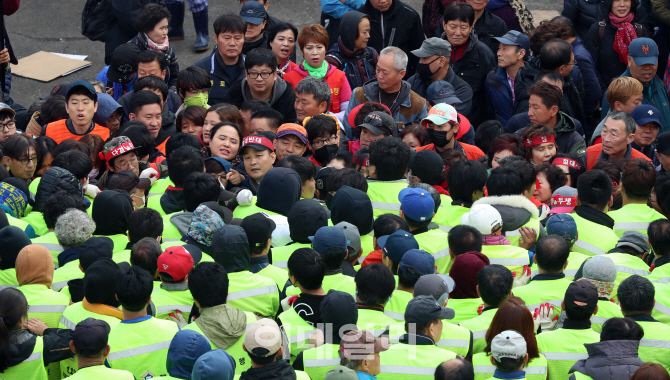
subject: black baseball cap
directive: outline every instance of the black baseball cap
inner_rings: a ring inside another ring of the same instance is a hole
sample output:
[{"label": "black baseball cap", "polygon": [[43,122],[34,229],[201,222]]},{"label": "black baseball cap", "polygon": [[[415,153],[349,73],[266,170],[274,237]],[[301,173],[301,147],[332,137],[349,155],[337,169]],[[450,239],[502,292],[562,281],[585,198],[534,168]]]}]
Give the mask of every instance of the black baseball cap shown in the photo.
[{"label": "black baseball cap", "polygon": [[657,152],[662,154],[665,155],[670,155],[670,131],[666,131],[666,132],[659,133],[657,137],[656,146]]},{"label": "black baseball cap", "polygon": [[276,227],[275,223],[267,214],[259,212],[246,217],[241,221],[240,226],[245,230],[248,240],[250,248],[259,245],[265,246],[267,240],[272,238],[272,233]]},{"label": "black baseball cap", "polygon": [[106,321],[92,318],[87,318],[77,324],[73,332],[73,344],[78,355],[89,356],[93,356],[99,354],[106,348],[108,341],[108,337],[111,329],[109,325]]},{"label": "black baseball cap", "polygon": [[389,135],[393,135],[394,128],[396,123],[392,116],[380,111],[375,111],[367,115],[364,120],[364,123],[359,125],[359,127],[367,129],[371,132],[376,136],[382,135],[384,134]]},{"label": "black baseball cap", "polygon": [[65,96],[69,85],[73,82],[70,81],[67,81],[56,84],[48,94],[41,98],[41,99],[46,101],[47,100],[55,96]]},{"label": "black baseball cap", "polygon": [[147,178],[140,178],[132,171],[128,170],[124,170],[117,173],[113,173],[109,178],[106,188],[111,190],[112,189],[120,189],[130,193],[134,188],[144,189],[148,189],[151,185],[151,180]]},{"label": "black baseball cap", "polygon": [[113,257],[114,243],[109,237],[91,237],[84,242],[79,248],[79,262],[85,272],[88,267],[99,259],[106,257],[110,259]]},{"label": "black baseball cap", "polygon": [[426,324],[438,318],[443,319],[452,319],[455,315],[455,311],[452,309],[446,308],[437,303],[437,302],[432,296],[422,295],[423,296],[418,296],[409,301],[405,311],[405,317],[408,321],[419,325]]},{"label": "black baseball cap", "polygon": [[71,83],[67,88],[65,96],[68,100],[70,96],[76,89],[84,89],[91,98],[92,99],[97,102],[97,93],[95,89],[91,83],[87,81],[83,80],[78,80]]},{"label": "black baseball cap", "polygon": [[108,80],[119,83],[124,83],[130,80],[133,75],[138,71],[138,58],[140,51],[136,45],[132,43],[125,43],[118,46],[113,52],[107,75]]},{"label": "black baseball cap", "polygon": [[313,236],[319,228],[324,227],[328,225],[329,215],[327,208],[317,201],[313,199],[301,199],[292,207],[288,214],[287,219],[290,231],[290,236],[293,242],[310,243],[309,236]]},{"label": "black baseball cap", "polygon": [[580,279],[580,280],[572,282],[568,287],[565,294],[564,301],[567,309],[578,309],[594,307],[598,304],[598,291],[594,284],[590,281],[585,279]]},{"label": "black baseball cap", "polygon": [[315,186],[320,192],[322,196],[329,192],[327,180],[330,174],[340,169],[332,167],[327,167],[319,169],[315,176],[315,181],[316,185]]},{"label": "black baseball cap", "polygon": [[435,150],[423,150],[418,152],[413,153],[408,164],[408,169],[412,171],[412,175],[416,176],[421,179],[421,182],[432,185],[436,184],[442,174],[444,165],[442,158]]}]

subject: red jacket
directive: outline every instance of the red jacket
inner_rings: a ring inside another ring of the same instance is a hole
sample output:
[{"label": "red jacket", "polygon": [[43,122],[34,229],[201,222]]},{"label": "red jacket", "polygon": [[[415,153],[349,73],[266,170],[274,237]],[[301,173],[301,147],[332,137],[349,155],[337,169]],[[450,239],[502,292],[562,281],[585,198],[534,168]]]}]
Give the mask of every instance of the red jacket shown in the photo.
[{"label": "red jacket", "polygon": [[[586,154],[586,158],[587,170],[591,170],[595,166],[599,159],[600,155],[602,151],[602,144],[597,144],[587,148]],[[647,156],[635,149],[631,149],[631,154],[630,159],[643,158],[648,161],[651,161]]]},{"label": "red jacket", "polygon": [[[465,155],[468,160],[476,160],[485,155],[482,150],[477,147],[473,145],[466,144],[461,142],[456,142],[457,145],[454,147],[460,146],[461,150]],[[428,144],[430,145],[423,146],[416,149],[416,151],[429,150],[435,150],[434,144]]]},{"label": "red jacket", "polygon": [[[333,113],[337,113],[344,111],[340,105],[345,102],[349,102],[352,92],[348,81],[343,71],[337,69],[332,65],[328,64],[328,68],[326,76],[323,78],[329,86],[331,91],[331,102],[328,110]],[[310,75],[304,67],[304,63],[302,63],[295,67],[291,72],[284,74],[283,79],[295,89],[297,85],[301,80]]]}]

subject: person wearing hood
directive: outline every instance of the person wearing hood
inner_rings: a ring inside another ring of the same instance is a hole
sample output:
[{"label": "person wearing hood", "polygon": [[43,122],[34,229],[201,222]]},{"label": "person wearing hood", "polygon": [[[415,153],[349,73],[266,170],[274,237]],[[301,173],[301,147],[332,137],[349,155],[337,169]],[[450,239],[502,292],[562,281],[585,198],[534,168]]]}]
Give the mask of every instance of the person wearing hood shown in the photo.
[{"label": "person wearing hood", "polygon": [[587,348],[588,358],[580,360],[570,368],[570,380],[584,379],[601,380],[627,380],[644,362],[638,357],[638,348],[644,332],[641,326],[631,318],[612,318],[605,323],[600,334],[600,342],[583,344]]},{"label": "person wearing hood", "polygon": [[[378,59],[378,54],[374,47],[368,46],[371,25],[369,16],[354,10],[342,14],[339,25],[339,36],[336,42],[330,49],[326,55],[325,60],[336,68],[344,72],[352,89],[360,87],[369,80],[374,78],[376,74],[375,71]],[[346,7],[348,5],[339,4]]]},{"label": "person wearing hood", "polygon": [[[48,328],[58,328],[63,312],[70,302],[69,297],[51,289],[54,273],[54,264],[50,253],[46,248],[35,245],[28,245],[21,250],[16,260],[16,274],[19,285],[18,289],[23,293],[30,307],[26,318],[31,319],[36,318],[45,324]],[[47,372],[60,373],[60,363],[51,363],[48,367]]]},{"label": "person wearing hood", "polygon": [[[492,51],[482,42],[478,38],[474,30],[475,18],[475,12],[471,5],[459,2],[453,2],[445,7],[443,25],[445,32],[441,37],[451,44],[450,67],[459,77],[469,84],[473,91],[472,104],[486,104],[485,84],[488,73],[497,66],[497,61]],[[477,126],[487,119],[485,111],[468,115],[472,124]]]},{"label": "person wearing hood", "polygon": [[19,379],[30,378],[44,380],[48,378],[47,367],[62,360],[70,358],[74,355],[69,345],[73,337],[73,331],[69,329],[58,329],[48,328],[45,323],[35,319],[27,319],[29,306],[25,296],[21,291],[13,288],[5,288],[0,293],[0,313],[5,332],[1,338],[3,354],[0,363],[3,373],[3,378],[10,379]]},{"label": "person wearing hood", "polygon": [[477,275],[480,270],[490,264],[489,258],[477,251],[472,251],[457,255],[454,259],[453,264],[450,269],[449,276],[453,279],[455,284],[454,289],[449,296],[452,299],[467,299],[480,298],[477,289]]},{"label": "person wearing hood", "polygon": [[59,244],[63,247],[63,251],[58,256],[58,268],[62,267],[68,263],[79,259],[79,247],[90,238],[96,227],[96,224],[90,216],[81,210],[72,209],[67,211],[57,219],[56,225],[54,230]]},{"label": "person wearing hood", "polygon": [[[6,213],[15,218],[23,218],[26,214],[26,210],[30,202],[33,203],[29,196],[30,193],[25,182],[15,177],[10,177],[0,182],[0,206]],[[25,185],[23,190],[19,187],[21,182]],[[9,182],[14,182],[16,186],[11,183]]]},{"label": "person wearing hood", "polygon": [[268,255],[272,244],[272,235],[277,227],[276,223],[269,217],[260,212],[246,217],[242,221],[240,225],[244,230],[248,239],[251,257],[250,260],[250,271],[272,279],[276,282],[278,288],[283,289],[288,279],[286,271],[270,263]]},{"label": "person wearing hood", "polygon": [[202,260],[202,253],[197,247],[190,245],[176,246],[167,248],[157,259],[158,272],[160,283],[160,287],[155,289],[152,293],[152,301],[156,308],[156,318],[161,319],[171,319],[179,321],[180,314],[184,320],[189,320],[191,307],[193,300],[192,296],[188,290],[188,272]]},{"label": "person wearing hood", "polygon": [[[186,178],[193,173],[203,173],[205,165],[204,159],[198,150],[191,146],[183,146],[171,152],[167,164],[170,169],[168,177],[172,184],[168,186],[163,194],[158,197],[150,197],[147,206],[154,209],[163,215],[173,214],[184,210],[185,199],[183,189]],[[159,198],[157,203],[154,198]]]},{"label": "person wearing hood", "polygon": [[84,296],[83,277],[88,267],[97,260],[103,258],[113,259],[113,244],[112,240],[106,237],[91,237],[82,243],[78,248],[78,258],[72,257],[72,261],[65,264],[64,266],[58,267],[54,274],[52,289],[68,296],[72,302],[78,302],[83,300]]},{"label": "person wearing hood", "polygon": [[25,247],[31,244],[30,240],[22,230],[13,226],[7,226],[0,229],[0,244],[3,248],[0,252],[0,285],[11,286],[17,286],[18,284],[15,267],[16,259],[20,251]]},{"label": "person wearing hood", "polygon": [[189,288],[194,300],[194,309],[198,309],[199,315],[195,320],[181,329],[184,330],[193,330],[205,336],[208,340],[213,350],[221,349],[232,355],[233,366],[236,361],[238,365],[235,369],[235,374],[240,374],[250,367],[250,363],[243,359],[247,356],[243,348],[246,326],[256,322],[258,318],[251,312],[243,311],[226,303],[229,292],[228,272],[219,263],[202,262],[189,271]]},{"label": "person wearing hood", "polygon": [[214,261],[222,265],[228,274],[229,284],[229,304],[234,307],[263,316],[275,318],[279,309],[279,292],[275,281],[267,277],[250,272],[250,255],[248,239],[243,228],[235,225],[226,225],[214,232],[212,243],[212,256]]},{"label": "person wearing hood", "polygon": [[[283,350],[282,343],[283,337],[279,327],[275,321],[270,319],[265,318],[259,320],[251,325],[248,332],[245,337],[243,347],[251,361],[252,367],[241,374],[240,380],[295,380],[298,374],[291,366],[288,361],[282,359]],[[302,373],[300,378],[308,377],[306,374]]]},{"label": "person wearing hood", "polygon": [[[85,297],[82,301],[74,303],[66,307],[58,327],[62,329],[76,329],[79,323],[89,318],[105,321],[113,330],[123,319],[123,314],[120,308],[120,304],[115,295],[114,281],[121,271],[120,266],[108,258],[102,258],[89,266],[84,276],[83,284]],[[60,365],[61,373],[71,374],[77,371],[78,363],[75,358],[61,361]]]},{"label": "person wearing hood", "polygon": [[[329,86],[331,91],[331,99],[328,110],[336,115],[338,119],[343,120],[344,111],[346,110],[352,95],[351,88],[344,72],[325,61],[325,58],[328,47],[329,38],[327,32],[323,26],[317,24],[304,27],[301,31],[298,37],[298,43],[305,60],[292,71],[284,75],[283,79],[290,84],[294,90],[298,83],[305,77],[312,77],[323,78]],[[290,118],[286,121],[292,121]]]},{"label": "person wearing hood", "polygon": [[168,352],[166,365],[169,377],[160,377],[166,379],[177,379],[190,380],[196,361],[202,356],[212,350],[209,342],[205,336],[193,330],[184,329],[178,332],[171,341]]},{"label": "person wearing hood", "polygon": [[258,185],[257,195],[251,199],[250,205],[246,206],[242,204],[234,209],[233,217],[242,219],[252,214],[259,212],[264,212],[270,215],[280,215],[287,216],[292,208],[300,199],[302,192],[302,182],[298,173],[294,169],[278,167],[268,170],[263,177],[262,184]]},{"label": "person wearing hood", "polygon": [[240,367],[236,367],[235,358],[233,357],[227,352],[221,349],[216,349],[202,355],[196,362],[190,378],[193,380],[233,380],[235,376],[239,375],[238,368]]},{"label": "person wearing hood", "polygon": [[134,211],[132,199],[128,193],[122,190],[117,189],[101,191],[96,197],[92,211],[92,218],[95,223],[95,230],[92,235],[99,236],[106,236],[114,241],[114,251],[118,252],[125,249],[128,241],[127,232],[131,213]]},{"label": "person wearing hood", "polygon": [[[276,58],[272,51],[263,47],[260,47],[252,50],[246,55],[244,63],[245,69],[245,76],[240,80],[232,84],[223,101],[234,105],[239,108],[243,102],[255,99],[267,101],[271,108],[281,113],[285,122],[294,122],[297,118],[294,106],[295,100],[295,92],[289,83],[277,75],[277,65]],[[247,3],[250,4],[258,4],[255,0]]]},{"label": "person wearing hood", "polygon": [[109,129],[111,136],[115,136],[119,130],[124,113],[123,108],[113,97],[105,93],[98,93],[98,107],[93,116],[93,122]]},{"label": "person wearing hood", "polygon": [[288,214],[287,219],[290,233],[291,243],[281,247],[274,247],[272,251],[272,262],[274,266],[287,270],[287,264],[288,260],[294,251],[301,248],[312,248],[310,236],[314,236],[319,229],[328,225],[328,210],[316,200],[312,199],[302,199],[293,206]]},{"label": "person wearing hood", "polygon": [[205,202],[197,207],[193,212],[187,232],[181,240],[187,244],[193,245],[208,255],[213,256],[212,240],[216,231],[226,225],[224,218],[231,220],[232,218],[227,217],[223,208],[215,202]]}]

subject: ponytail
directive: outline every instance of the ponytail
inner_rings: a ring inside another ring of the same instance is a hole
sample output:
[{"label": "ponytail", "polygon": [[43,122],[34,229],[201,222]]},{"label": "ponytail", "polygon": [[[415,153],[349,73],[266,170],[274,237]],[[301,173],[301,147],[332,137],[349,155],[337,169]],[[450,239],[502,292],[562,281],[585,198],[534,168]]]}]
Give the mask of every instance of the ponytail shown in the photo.
[{"label": "ponytail", "polygon": [[9,367],[10,353],[10,344],[9,339],[10,331],[13,330],[20,321],[22,317],[27,316],[28,306],[27,301],[22,292],[14,288],[6,288],[0,292],[0,373],[3,373]]}]

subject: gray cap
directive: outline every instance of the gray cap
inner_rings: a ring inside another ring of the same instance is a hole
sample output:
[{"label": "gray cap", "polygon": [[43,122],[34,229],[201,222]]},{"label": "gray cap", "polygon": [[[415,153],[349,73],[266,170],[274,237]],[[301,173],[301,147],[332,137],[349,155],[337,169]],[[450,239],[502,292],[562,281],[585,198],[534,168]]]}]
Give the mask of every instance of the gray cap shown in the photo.
[{"label": "gray cap", "polygon": [[428,57],[436,55],[450,57],[451,53],[451,44],[446,40],[441,38],[434,37],[424,40],[420,48],[410,52],[418,58]]},{"label": "gray cap", "polygon": [[625,231],[622,236],[619,240],[616,246],[618,248],[625,246],[630,247],[634,249],[640,254],[645,252],[649,252],[649,248],[646,236],[638,231]]},{"label": "gray cap", "polygon": [[434,103],[435,104],[441,103],[452,104],[459,104],[463,102],[457,97],[454,88],[452,84],[446,81],[439,80],[430,84],[427,90],[426,100]]},{"label": "gray cap", "polygon": [[325,380],[359,380],[356,371],[344,366],[337,366],[327,372],[325,376]]},{"label": "gray cap", "polygon": [[601,255],[592,257],[585,262],[582,271],[583,278],[606,282],[614,282],[617,275],[617,270],[615,265],[611,259],[605,255]]},{"label": "gray cap", "polygon": [[420,325],[428,323],[438,318],[441,319],[453,319],[455,315],[454,310],[442,306],[431,296],[423,295],[421,296],[415,296],[408,304],[405,311],[405,316],[406,320]]},{"label": "gray cap", "polygon": [[455,282],[450,276],[441,274],[429,274],[421,276],[415,284],[414,291],[414,296],[431,296],[436,300],[438,304],[443,305],[448,298],[449,294],[455,289]]},{"label": "gray cap", "polygon": [[358,228],[354,225],[348,222],[342,221],[334,226],[343,230],[348,241],[348,245],[349,255],[357,255],[361,248],[361,239],[360,234]]}]

